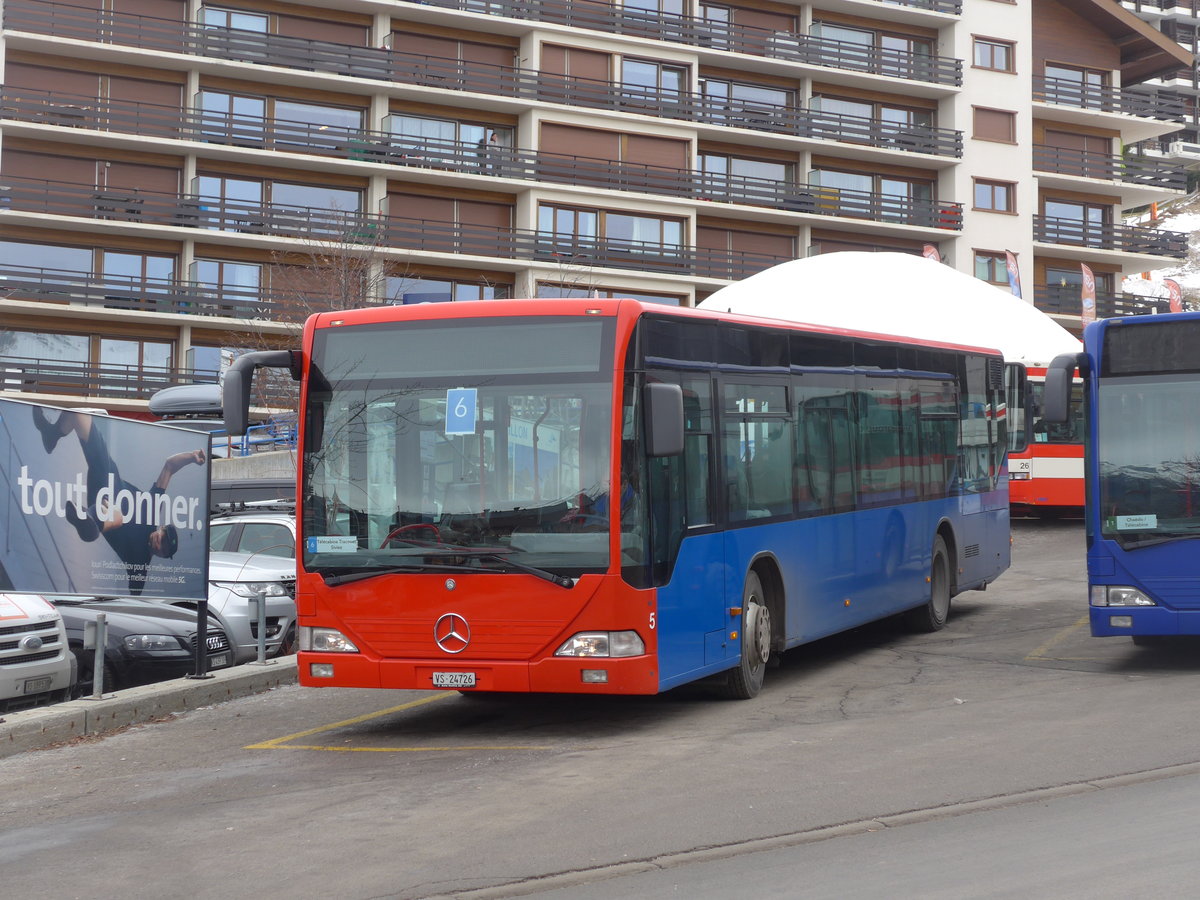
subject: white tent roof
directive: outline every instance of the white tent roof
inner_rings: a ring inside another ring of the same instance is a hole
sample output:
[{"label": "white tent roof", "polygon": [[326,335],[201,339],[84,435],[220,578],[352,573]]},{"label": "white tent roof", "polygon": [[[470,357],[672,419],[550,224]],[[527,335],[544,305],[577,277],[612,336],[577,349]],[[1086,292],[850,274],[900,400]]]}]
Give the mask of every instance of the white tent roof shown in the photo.
[{"label": "white tent roof", "polygon": [[1031,304],[1006,291],[930,259],[905,253],[835,252],[783,263],[721,289],[699,304],[700,308],[936,341],[999,349],[1007,361],[1045,365],[1058,354],[1080,352],[1081,341]]}]

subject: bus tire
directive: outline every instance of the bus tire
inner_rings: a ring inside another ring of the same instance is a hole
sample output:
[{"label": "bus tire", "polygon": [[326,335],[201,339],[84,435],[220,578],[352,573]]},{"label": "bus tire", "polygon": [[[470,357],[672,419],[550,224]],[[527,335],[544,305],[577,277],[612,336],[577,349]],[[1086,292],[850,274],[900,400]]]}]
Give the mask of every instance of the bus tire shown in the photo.
[{"label": "bus tire", "polygon": [[949,555],[944,539],[938,534],[934,539],[929,580],[929,598],[924,604],[909,611],[906,615],[907,624],[913,629],[920,632],[929,633],[941,630],[948,620],[951,603],[951,587]]},{"label": "bus tire", "polygon": [[763,592],[762,584],[758,574],[752,571],[748,574],[744,588],[743,599],[741,652],[738,665],[727,672],[723,693],[727,697],[733,699],[752,699],[760,693],[769,659],[772,636],[771,612]]}]

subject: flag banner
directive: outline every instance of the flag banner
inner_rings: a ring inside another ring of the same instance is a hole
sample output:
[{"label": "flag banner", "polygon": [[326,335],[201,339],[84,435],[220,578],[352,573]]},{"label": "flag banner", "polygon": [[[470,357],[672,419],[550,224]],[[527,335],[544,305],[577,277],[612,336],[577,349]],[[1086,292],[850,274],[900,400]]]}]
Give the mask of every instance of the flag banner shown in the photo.
[{"label": "flag banner", "polygon": [[1011,291],[1014,296],[1018,297],[1022,296],[1019,272],[1016,256],[1010,251],[1005,251],[1006,255],[1006,267]]},{"label": "flag banner", "polygon": [[1172,279],[1164,279],[1163,283],[1168,288],[1169,294],[1169,311],[1173,313],[1183,311],[1182,292],[1181,287],[1178,282]]},{"label": "flag banner", "polygon": [[1082,279],[1081,290],[1081,318],[1084,325],[1094,321],[1096,317],[1096,305],[1095,278],[1091,269],[1085,264],[1081,264]]}]

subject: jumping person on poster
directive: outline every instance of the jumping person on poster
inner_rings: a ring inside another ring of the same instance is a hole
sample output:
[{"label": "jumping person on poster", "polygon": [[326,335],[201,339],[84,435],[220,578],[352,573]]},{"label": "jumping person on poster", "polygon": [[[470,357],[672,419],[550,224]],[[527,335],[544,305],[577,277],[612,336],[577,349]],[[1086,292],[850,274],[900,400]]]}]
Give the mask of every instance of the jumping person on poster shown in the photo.
[{"label": "jumping person on poster", "polygon": [[[112,495],[124,490],[136,495],[142,490],[123,479],[98,429],[94,428],[91,414],[64,410],[52,424],[39,406],[32,409],[34,424],[40,432],[47,453],[52,453],[61,438],[72,432],[77,436],[88,467],[86,476],[88,505],[82,509],[72,502],[65,503],[66,517],[84,542],[92,542],[102,535],[126,566],[130,595],[140,595],[145,585],[149,566],[153,557],[172,558],[177,549],[179,540],[177,528],[171,523],[160,525],[123,520],[120,511],[107,501],[107,496],[97,499],[103,489],[107,489],[111,481],[115,489]],[[206,460],[205,450],[199,449],[174,454],[166,460],[150,491],[152,498],[163,494],[174,474],[187,464],[203,465]]]}]

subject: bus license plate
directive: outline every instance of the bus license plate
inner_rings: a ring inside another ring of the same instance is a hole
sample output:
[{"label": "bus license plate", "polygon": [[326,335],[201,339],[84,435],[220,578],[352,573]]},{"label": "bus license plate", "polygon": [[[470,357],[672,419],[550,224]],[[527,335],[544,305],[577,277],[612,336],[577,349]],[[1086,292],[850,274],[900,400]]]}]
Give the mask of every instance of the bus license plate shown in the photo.
[{"label": "bus license plate", "polygon": [[228,654],[224,653],[223,654],[213,655],[209,657],[208,667],[211,669],[226,667],[229,665],[229,658]]},{"label": "bus license plate", "polygon": [[49,676],[27,679],[24,683],[24,693],[29,694],[40,693],[50,690],[52,683],[52,677]]},{"label": "bus license plate", "polygon": [[433,687],[454,688],[472,688],[476,686],[476,676],[474,672],[432,672]]}]

